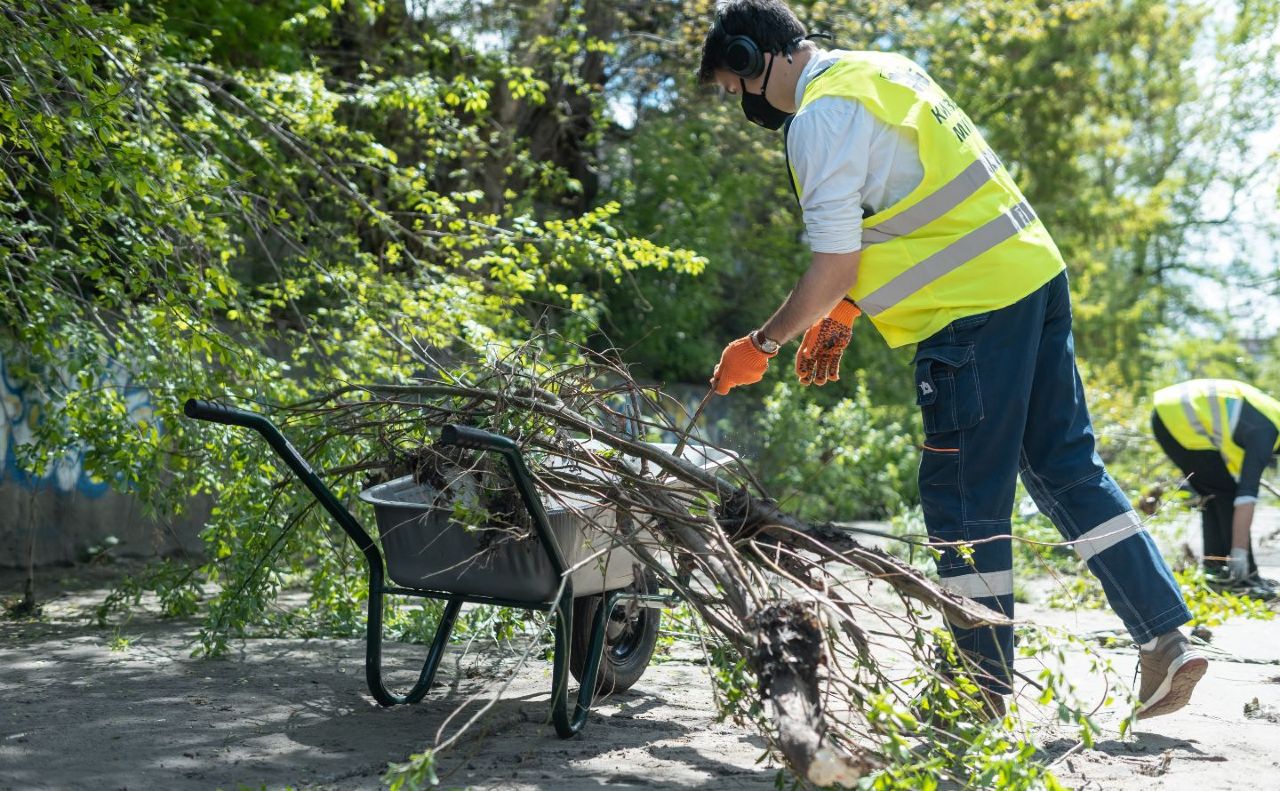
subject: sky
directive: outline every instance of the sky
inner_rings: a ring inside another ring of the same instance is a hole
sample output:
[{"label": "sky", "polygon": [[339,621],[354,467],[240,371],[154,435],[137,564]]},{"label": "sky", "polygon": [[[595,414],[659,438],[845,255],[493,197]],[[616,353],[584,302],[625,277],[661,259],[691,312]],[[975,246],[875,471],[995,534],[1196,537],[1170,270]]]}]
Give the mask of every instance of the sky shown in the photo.
[{"label": "sky", "polygon": [[[1280,117],[1276,117],[1272,128],[1251,135],[1249,149],[1241,165],[1246,168],[1264,165],[1271,158],[1267,176],[1259,180],[1256,188],[1241,196],[1233,222],[1206,228],[1204,240],[1209,256],[1225,262],[1238,255],[1249,261],[1254,272],[1252,277],[1227,284],[1203,281],[1194,284],[1203,298],[1205,306],[1229,315],[1236,330],[1245,338],[1269,337],[1280,333],[1280,288],[1275,284],[1280,273],[1280,246],[1266,231],[1266,226],[1280,224]],[[1203,204],[1205,217],[1219,217],[1226,213],[1231,198],[1226,189],[1206,193]],[[1192,67],[1212,80],[1215,73],[1213,41],[1205,39]],[[1216,6],[1214,22],[1223,26],[1231,25],[1237,4],[1227,1]],[[1260,48],[1280,45],[1280,26],[1273,28],[1270,41],[1259,42]],[[1276,65],[1257,62],[1253,66],[1265,69]]]}]

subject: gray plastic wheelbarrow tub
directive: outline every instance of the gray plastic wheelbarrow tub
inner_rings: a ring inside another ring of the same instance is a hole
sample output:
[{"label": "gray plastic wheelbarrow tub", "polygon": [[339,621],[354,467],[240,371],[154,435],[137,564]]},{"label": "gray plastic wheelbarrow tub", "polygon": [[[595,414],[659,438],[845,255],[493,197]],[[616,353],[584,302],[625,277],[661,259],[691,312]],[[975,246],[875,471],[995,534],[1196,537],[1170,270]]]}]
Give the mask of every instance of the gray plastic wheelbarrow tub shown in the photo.
[{"label": "gray plastic wheelbarrow tub", "polygon": [[[359,497],[373,506],[390,578],[402,586],[502,599],[551,601],[562,583],[547,554],[531,530],[517,536],[515,528],[470,528],[453,517],[453,507],[435,488],[415,482],[410,475],[365,490]],[[629,586],[634,580],[635,557],[626,549],[615,545],[607,532],[616,525],[617,514],[613,507],[581,496],[563,494],[553,498],[542,498],[548,521],[568,568],[575,597],[597,594]],[[457,487],[467,489],[467,477]]]},{"label": "gray plastic wheelbarrow tub", "polygon": [[[462,472],[446,483],[452,497],[442,497],[439,490],[407,476],[364,490],[359,497],[373,506],[390,579],[405,587],[503,599],[550,601],[560,588],[560,581],[546,552],[530,530],[524,538],[502,528],[470,528],[453,518],[453,501],[476,501],[477,484],[471,474]],[[559,493],[541,498],[552,531],[570,573],[575,598],[628,587],[634,580],[637,558],[610,535],[616,532],[618,515],[614,506],[579,494]],[[681,456],[709,470],[731,461],[727,456],[708,448],[685,446]],[[648,543],[652,539],[643,531],[632,539]],[[657,445],[670,453],[675,445]],[[590,448],[599,443],[583,443]]]},{"label": "gray plastic wheelbarrow tub", "polygon": [[[443,498],[439,490],[406,476],[363,490],[359,497],[373,507],[390,578],[403,586],[504,599],[549,600],[555,597],[561,581],[532,530],[524,536],[496,527],[469,528],[453,518],[453,499],[475,502],[477,487],[473,475],[463,472],[446,482],[454,497]],[[627,587],[635,580],[636,558],[615,540],[618,514],[613,505],[579,494],[558,493],[540,498],[573,582],[573,596],[587,596]],[[709,470],[730,461],[722,452],[687,444],[681,456]],[[631,540],[651,541],[644,531]],[[658,444],[669,453],[676,445]]]}]

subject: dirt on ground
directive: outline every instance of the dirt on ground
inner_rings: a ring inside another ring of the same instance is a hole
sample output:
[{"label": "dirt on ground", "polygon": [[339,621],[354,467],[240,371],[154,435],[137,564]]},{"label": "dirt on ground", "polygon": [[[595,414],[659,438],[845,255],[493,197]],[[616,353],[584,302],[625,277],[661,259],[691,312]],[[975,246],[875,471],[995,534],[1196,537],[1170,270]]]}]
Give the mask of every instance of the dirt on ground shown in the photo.
[{"label": "dirt on ground", "polygon": [[[480,646],[454,647],[441,666],[436,687],[422,704],[382,708],[367,694],[363,639],[254,639],[237,642],[225,659],[192,658],[199,626],[142,613],[120,627],[99,628],[87,622],[92,609],[110,589],[79,578],[64,581],[80,590],[48,594],[37,622],[0,621],[0,789],[233,789],[246,788],[379,789],[389,762],[401,762],[457,729],[499,693],[500,698],[439,764],[445,788],[542,789],[651,788],[655,787],[773,789],[777,765],[765,760],[762,740],[743,729],[717,722],[706,668],[692,645],[679,645],[652,665],[635,688],[598,702],[582,735],[561,741],[549,721],[550,663],[538,655],[517,671],[519,647]],[[411,685],[426,654],[426,646],[385,643],[389,687],[403,691]],[[4,577],[0,599],[17,595],[20,580]]]},{"label": "dirt on ground", "polygon": [[[439,685],[422,704],[384,709],[375,704],[364,687],[364,642],[356,639],[256,639],[237,642],[226,659],[193,659],[197,624],[140,614],[124,625],[101,629],[87,619],[108,588],[112,572],[42,572],[43,617],[37,621],[0,621],[0,789],[230,789],[247,788],[374,789],[384,787],[384,770],[450,733],[498,691],[500,698],[461,742],[439,759],[444,788],[568,791],[599,788],[774,789],[777,770],[756,734],[717,719],[706,668],[695,645],[682,644],[653,664],[633,690],[598,702],[582,735],[561,741],[549,723],[550,664],[540,655],[515,672],[519,654],[495,646],[454,649],[441,668]],[[1117,704],[1102,707],[1096,718],[1105,731],[1093,748],[1084,748],[1073,731],[1058,725],[1025,694],[1021,714],[1057,775],[1068,787],[1084,789],[1280,789],[1280,622],[1236,619],[1212,629],[1210,669],[1189,707],[1175,714],[1138,723],[1137,730],[1122,739],[1118,729],[1127,712]],[[1019,619],[1060,627],[1080,636],[1120,630],[1120,622],[1106,610],[1056,610],[1020,604]],[[388,644],[386,662],[401,690],[411,681],[426,652],[424,646]],[[1084,654],[1072,653],[1072,677],[1084,700],[1104,699],[1103,679],[1089,670]],[[1101,651],[1127,683],[1131,679],[1137,652],[1124,644]],[[1267,576],[1280,576],[1280,552],[1274,539],[1259,552]],[[0,599],[18,595],[22,577],[11,574],[0,578]],[[460,716],[448,717],[473,695],[478,699]]]}]

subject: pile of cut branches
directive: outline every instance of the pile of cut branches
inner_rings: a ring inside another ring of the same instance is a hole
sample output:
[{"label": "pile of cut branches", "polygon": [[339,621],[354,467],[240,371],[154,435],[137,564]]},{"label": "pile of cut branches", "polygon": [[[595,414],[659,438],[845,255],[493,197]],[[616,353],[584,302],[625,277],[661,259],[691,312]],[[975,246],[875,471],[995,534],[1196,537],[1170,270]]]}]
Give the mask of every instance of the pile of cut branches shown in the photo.
[{"label": "pile of cut branches", "polygon": [[[966,626],[1007,622],[1000,614],[944,590],[902,560],[860,542],[836,523],[817,524],[796,519],[776,504],[744,461],[695,438],[678,458],[650,440],[677,429],[670,402],[631,379],[626,370],[606,362],[551,369],[500,363],[477,373],[446,375],[400,385],[347,387],[285,410],[294,419],[322,419],[331,438],[363,438],[372,450],[367,459],[347,470],[376,469],[388,476],[441,464],[481,464],[431,442],[437,428],[453,423],[486,429],[516,440],[546,497],[571,494],[613,504],[628,519],[597,520],[595,527],[640,558],[649,571],[684,598],[755,685],[756,699],[738,702],[729,716],[756,724],[796,775],[819,785],[851,785],[868,772],[889,763],[882,746],[901,732],[908,704],[955,682],[955,673],[938,673],[933,666],[941,631],[923,620],[929,610]],[[938,694],[935,708],[953,705],[952,719],[965,717],[965,696]]]}]

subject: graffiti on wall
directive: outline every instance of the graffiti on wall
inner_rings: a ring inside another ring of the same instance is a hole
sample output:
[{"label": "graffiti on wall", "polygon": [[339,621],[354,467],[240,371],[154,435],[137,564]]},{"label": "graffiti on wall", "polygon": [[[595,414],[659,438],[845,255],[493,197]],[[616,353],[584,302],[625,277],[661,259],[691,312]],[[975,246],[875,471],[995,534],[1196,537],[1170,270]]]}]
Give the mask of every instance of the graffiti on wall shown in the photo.
[{"label": "graffiti on wall", "polygon": [[[46,469],[37,473],[23,468],[17,461],[16,448],[32,443],[43,414],[53,405],[40,389],[20,380],[12,371],[4,354],[0,350],[0,481],[13,481],[25,488],[48,488],[67,493],[73,492],[90,497],[102,496],[109,488],[106,481],[94,477],[85,469],[83,448],[76,448],[49,463]],[[130,418],[139,421],[150,420],[153,414],[149,393],[144,389],[130,384],[128,372],[119,366],[100,386],[119,388],[123,394]]]}]

